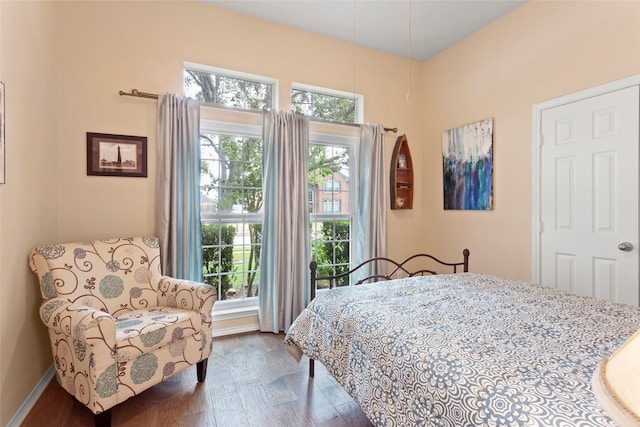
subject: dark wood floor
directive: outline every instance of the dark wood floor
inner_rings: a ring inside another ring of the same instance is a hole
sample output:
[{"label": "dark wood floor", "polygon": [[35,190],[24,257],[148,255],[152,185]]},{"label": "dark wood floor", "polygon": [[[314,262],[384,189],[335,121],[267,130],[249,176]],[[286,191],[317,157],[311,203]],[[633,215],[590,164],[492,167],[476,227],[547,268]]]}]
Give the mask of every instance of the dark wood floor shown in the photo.
[{"label": "dark wood floor", "polygon": [[[214,350],[209,360],[207,378],[204,383],[197,383],[195,366],[173,376],[164,382],[114,407],[112,413],[112,427],[198,426],[235,427],[284,427],[368,427],[372,426],[359,407],[335,381],[320,363],[316,363],[315,379],[308,378],[308,362],[305,357],[299,364],[284,350],[283,335],[256,333],[214,339]],[[72,400],[53,378],[23,423],[22,427],[41,426],[93,426],[93,417],[89,409]]]}]

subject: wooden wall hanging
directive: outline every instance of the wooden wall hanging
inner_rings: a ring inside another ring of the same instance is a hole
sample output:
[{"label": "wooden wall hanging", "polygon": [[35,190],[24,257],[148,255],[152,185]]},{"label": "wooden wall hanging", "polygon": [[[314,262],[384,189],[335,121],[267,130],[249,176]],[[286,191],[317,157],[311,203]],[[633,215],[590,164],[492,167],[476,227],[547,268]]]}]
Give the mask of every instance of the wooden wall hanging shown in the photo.
[{"label": "wooden wall hanging", "polygon": [[414,180],[412,159],[407,140],[406,135],[401,135],[397,140],[393,150],[391,163],[390,176],[390,193],[391,209],[412,209]]}]

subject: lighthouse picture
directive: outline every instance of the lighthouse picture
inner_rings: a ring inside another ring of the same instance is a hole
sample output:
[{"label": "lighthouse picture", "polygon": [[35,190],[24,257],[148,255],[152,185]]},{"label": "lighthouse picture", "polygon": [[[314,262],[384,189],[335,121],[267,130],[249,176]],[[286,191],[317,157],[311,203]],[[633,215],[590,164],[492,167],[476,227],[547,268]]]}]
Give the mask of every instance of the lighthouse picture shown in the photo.
[{"label": "lighthouse picture", "polygon": [[136,144],[131,144],[120,142],[116,143],[112,142],[100,142],[100,167],[104,168],[121,169],[136,169],[137,165],[136,161],[137,157],[137,149]]}]

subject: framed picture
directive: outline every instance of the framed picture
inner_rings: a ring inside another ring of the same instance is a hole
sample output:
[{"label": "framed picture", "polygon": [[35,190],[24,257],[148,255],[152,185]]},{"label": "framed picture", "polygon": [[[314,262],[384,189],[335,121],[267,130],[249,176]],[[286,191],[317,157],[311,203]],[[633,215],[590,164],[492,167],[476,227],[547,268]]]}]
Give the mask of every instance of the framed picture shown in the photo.
[{"label": "framed picture", "polygon": [[87,175],[134,177],[147,177],[147,137],[93,133],[87,132]]}]

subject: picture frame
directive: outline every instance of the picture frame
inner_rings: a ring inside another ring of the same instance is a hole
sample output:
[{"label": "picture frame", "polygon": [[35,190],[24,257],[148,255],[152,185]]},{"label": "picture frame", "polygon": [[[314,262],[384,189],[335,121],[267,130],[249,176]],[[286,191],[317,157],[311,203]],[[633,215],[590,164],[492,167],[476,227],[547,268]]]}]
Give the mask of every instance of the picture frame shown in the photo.
[{"label": "picture frame", "polygon": [[87,132],[86,146],[87,162],[87,175],[129,177],[147,177],[147,137],[110,134]]}]

